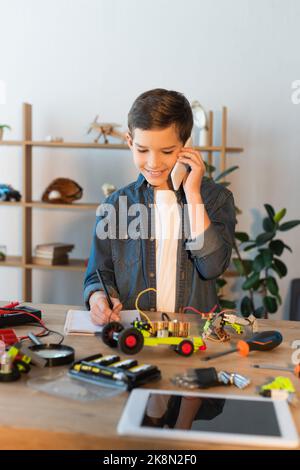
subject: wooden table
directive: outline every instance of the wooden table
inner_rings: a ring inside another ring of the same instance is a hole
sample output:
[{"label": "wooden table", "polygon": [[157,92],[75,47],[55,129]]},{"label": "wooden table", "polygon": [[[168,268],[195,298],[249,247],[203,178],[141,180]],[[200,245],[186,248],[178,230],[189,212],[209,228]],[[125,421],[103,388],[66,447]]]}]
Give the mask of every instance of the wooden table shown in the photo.
[{"label": "wooden table", "polygon": [[[112,398],[86,402],[72,400],[45,394],[27,387],[28,376],[23,376],[21,380],[11,383],[0,383],[0,449],[153,449],[174,449],[241,448],[234,445],[227,446],[188,442],[147,440],[136,438],[119,437],[116,432],[117,425],[128,396],[126,392]],[[292,345],[293,340],[300,340],[300,323],[284,321],[262,320],[258,322],[261,329],[278,329],[283,334],[284,342],[278,349],[267,353],[252,352],[247,358],[242,358],[235,354],[223,357],[208,364],[219,369],[238,372],[251,378],[251,385],[242,391],[233,386],[229,389],[225,387],[212,388],[213,393],[256,394],[256,388],[266,383],[267,379],[275,375],[285,375],[290,377],[299,395],[300,389],[300,381],[290,373],[277,372],[253,369],[250,365],[258,361],[262,363],[285,364],[291,363]],[[149,385],[150,388],[165,389],[175,388],[169,380],[177,373],[183,373],[187,368],[206,366],[199,361],[202,355],[224,350],[226,346],[208,341],[208,351],[195,353],[191,358],[181,357],[166,347],[160,346],[153,348],[145,347],[137,357],[140,362],[156,364],[162,370],[162,380]],[[76,359],[100,352],[104,354],[112,351],[95,337],[67,336],[64,342],[76,348]],[[63,305],[50,305],[34,305],[42,309],[48,327],[62,332],[67,310],[74,307]],[[33,367],[30,373],[31,378],[36,376],[62,373],[65,368],[40,369]],[[293,408],[292,413],[299,432],[300,430],[300,408]],[[185,317],[194,322],[193,328],[198,329],[197,316],[187,314]],[[20,335],[29,329],[19,326],[15,331]],[[34,327],[29,328],[34,331]]]}]

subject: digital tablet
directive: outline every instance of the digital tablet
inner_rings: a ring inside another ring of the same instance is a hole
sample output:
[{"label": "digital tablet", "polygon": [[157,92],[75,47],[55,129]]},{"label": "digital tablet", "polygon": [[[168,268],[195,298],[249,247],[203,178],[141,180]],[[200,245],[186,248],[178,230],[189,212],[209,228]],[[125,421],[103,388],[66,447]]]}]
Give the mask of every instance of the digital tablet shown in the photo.
[{"label": "digital tablet", "polygon": [[298,435],[287,402],[283,400],[273,400],[268,398],[247,396],[225,395],[165,390],[136,389],[131,392],[121,418],[118,425],[118,434],[159,439],[170,439],[216,443],[224,443],[234,445],[245,445],[269,447],[297,447],[299,443]]}]

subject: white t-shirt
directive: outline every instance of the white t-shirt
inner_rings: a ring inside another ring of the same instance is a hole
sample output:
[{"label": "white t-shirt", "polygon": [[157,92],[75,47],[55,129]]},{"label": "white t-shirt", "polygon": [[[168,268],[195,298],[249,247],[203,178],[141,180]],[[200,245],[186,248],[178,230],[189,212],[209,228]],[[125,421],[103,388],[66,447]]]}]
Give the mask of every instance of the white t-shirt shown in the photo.
[{"label": "white t-shirt", "polygon": [[157,311],[170,312],[175,312],[176,288],[177,260],[177,252],[180,227],[180,212],[175,193],[171,190],[155,190],[155,227],[156,249],[156,273],[157,281],[156,285],[157,293]]}]

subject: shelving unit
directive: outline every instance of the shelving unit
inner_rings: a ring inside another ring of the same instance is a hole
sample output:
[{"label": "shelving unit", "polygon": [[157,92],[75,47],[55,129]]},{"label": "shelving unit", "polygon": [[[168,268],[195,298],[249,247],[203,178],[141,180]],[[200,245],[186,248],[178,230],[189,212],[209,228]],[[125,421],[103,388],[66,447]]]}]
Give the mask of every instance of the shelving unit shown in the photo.
[{"label": "shelving unit", "polygon": [[[107,144],[91,143],[69,142],[58,142],[36,141],[32,140],[32,106],[27,103],[23,103],[23,140],[4,140],[0,141],[0,147],[5,146],[13,146],[22,147],[22,163],[23,167],[22,198],[22,202],[0,202],[0,206],[9,207],[20,207],[22,210],[22,256],[7,256],[5,261],[0,261],[0,267],[17,267],[22,269],[22,297],[24,301],[32,301],[32,269],[51,270],[58,270],[84,272],[86,268],[84,260],[78,259],[71,259],[68,265],[61,265],[47,266],[32,263],[32,211],[37,208],[47,210],[64,210],[87,211],[95,211],[99,204],[93,203],[55,204],[32,200],[32,154],[33,148],[38,147],[68,148],[70,149],[129,150],[127,145],[123,144]],[[209,127],[208,146],[204,147],[195,147],[198,151],[206,152],[208,156],[208,163],[212,165],[214,153],[219,153],[221,171],[226,170],[227,154],[240,153],[244,150],[239,147],[231,147],[227,146],[227,108],[223,106],[222,113],[222,137],[220,146],[213,146],[213,132],[214,118],[212,110],[209,113]],[[228,277],[232,275],[232,273],[227,272]]]}]

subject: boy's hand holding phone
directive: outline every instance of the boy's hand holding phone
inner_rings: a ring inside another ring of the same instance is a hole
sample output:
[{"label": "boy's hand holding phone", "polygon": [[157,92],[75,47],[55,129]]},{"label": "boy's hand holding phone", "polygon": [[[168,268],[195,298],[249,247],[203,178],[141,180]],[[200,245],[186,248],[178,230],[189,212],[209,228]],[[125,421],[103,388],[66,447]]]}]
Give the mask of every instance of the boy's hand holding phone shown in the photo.
[{"label": "boy's hand holding phone", "polygon": [[206,171],[205,166],[200,153],[192,147],[183,147],[178,154],[178,162],[190,166],[190,172],[188,172],[186,177],[183,182],[183,187],[188,201],[192,199],[197,195],[199,195],[200,188],[202,179]]},{"label": "boy's hand holding phone", "polygon": [[94,324],[100,325],[104,325],[111,321],[115,321],[120,322],[121,318],[120,317],[120,313],[123,307],[119,299],[111,297],[111,300],[113,304],[113,310],[110,309],[105,293],[102,291],[97,291],[92,294],[89,300],[90,306],[90,311],[91,319]]}]

